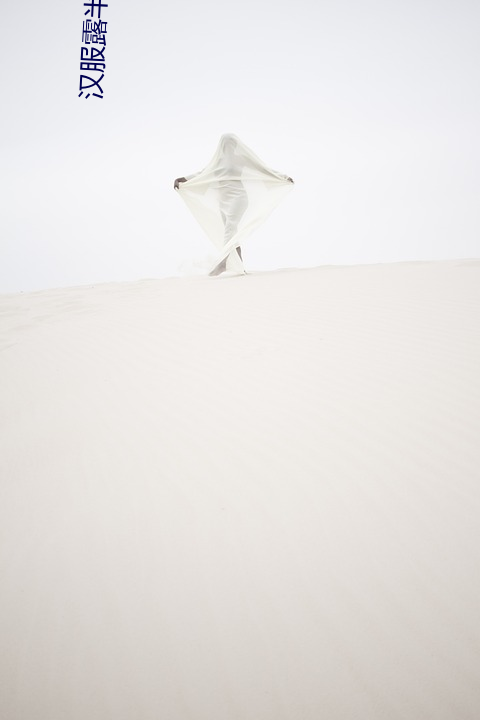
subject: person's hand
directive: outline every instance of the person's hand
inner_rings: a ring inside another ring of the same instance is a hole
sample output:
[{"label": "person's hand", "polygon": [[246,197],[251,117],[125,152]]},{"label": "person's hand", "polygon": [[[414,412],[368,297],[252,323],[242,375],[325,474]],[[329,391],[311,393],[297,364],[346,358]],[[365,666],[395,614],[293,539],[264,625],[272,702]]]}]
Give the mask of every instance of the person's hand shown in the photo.
[{"label": "person's hand", "polygon": [[185,177],[181,177],[174,180],[174,188],[176,191],[179,187],[180,182],[185,182],[187,181]]}]

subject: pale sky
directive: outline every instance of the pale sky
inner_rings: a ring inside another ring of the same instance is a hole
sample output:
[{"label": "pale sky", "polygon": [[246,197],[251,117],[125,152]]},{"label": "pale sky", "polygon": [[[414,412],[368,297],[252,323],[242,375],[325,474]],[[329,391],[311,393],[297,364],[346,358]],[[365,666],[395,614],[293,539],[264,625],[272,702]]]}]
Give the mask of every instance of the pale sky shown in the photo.
[{"label": "pale sky", "polygon": [[480,257],[480,41],[480,4],[475,0],[295,0],[248,0],[238,3],[215,0],[174,2],[110,0],[101,17],[108,22],[103,100],[78,98],[83,1],[41,3],[27,0],[2,6],[3,37],[1,46],[2,110],[0,115],[2,175],[0,227],[0,293],[176,275],[184,264],[209,251],[210,243],[173,189],[173,178],[202,169],[212,157],[221,133],[234,132],[269,166],[294,178],[296,187],[244,246],[245,266],[252,270],[310,266]]}]

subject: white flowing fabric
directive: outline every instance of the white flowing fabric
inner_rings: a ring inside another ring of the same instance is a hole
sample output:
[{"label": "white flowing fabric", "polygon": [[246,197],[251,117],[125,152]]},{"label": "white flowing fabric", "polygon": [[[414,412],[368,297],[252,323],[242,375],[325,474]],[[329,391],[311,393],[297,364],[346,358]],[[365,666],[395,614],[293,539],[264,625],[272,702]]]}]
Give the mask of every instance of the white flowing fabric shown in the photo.
[{"label": "white flowing fabric", "polygon": [[282,199],[292,189],[292,183],[287,176],[269,168],[234,134],[224,134],[221,138],[212,160],[202,171],[186,176],[186,181],[179,184],[178,191],[190,210],[219,252],[214,269],[226,258],[226,270],[244,272],[243,264],[236,250],[255,228],[262,224]]}]

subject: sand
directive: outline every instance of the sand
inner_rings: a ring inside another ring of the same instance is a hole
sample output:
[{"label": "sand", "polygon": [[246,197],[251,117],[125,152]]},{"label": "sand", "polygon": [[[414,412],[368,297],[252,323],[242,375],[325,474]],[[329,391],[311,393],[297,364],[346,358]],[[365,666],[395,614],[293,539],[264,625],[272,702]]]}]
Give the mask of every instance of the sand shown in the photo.
[{"label": "sand", "polygon": [[0,716],[8,720],[379,720],[391,719],[478,720],[480,708],[480,260],[290,270],[233,277],[150,280],[0,296],[0,583]]}]

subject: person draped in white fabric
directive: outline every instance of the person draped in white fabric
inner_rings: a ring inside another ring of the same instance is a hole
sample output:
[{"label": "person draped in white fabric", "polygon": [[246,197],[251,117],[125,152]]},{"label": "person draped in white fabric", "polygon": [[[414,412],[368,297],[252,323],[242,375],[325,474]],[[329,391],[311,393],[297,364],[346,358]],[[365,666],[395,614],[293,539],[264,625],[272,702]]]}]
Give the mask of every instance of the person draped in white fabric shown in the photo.
[{"label": "person draped in white fabric", "polygon": [[[218,247],[222,247],[221,256],[209,274],[217,276],[229,268],[244,273],[240,241],[267,217],[279,201],[282,195],[279,191],[279,185],[285,190],[284,186],[294,182],[290,177],[269,169],[234,134],[225,134],[221,138],[213,159],[201,172],[184,177],[179,177],[174,182],[174,189],[180,190],[183,197],[209,237]],[[217,219],[221,218],[221,227]]]}]

